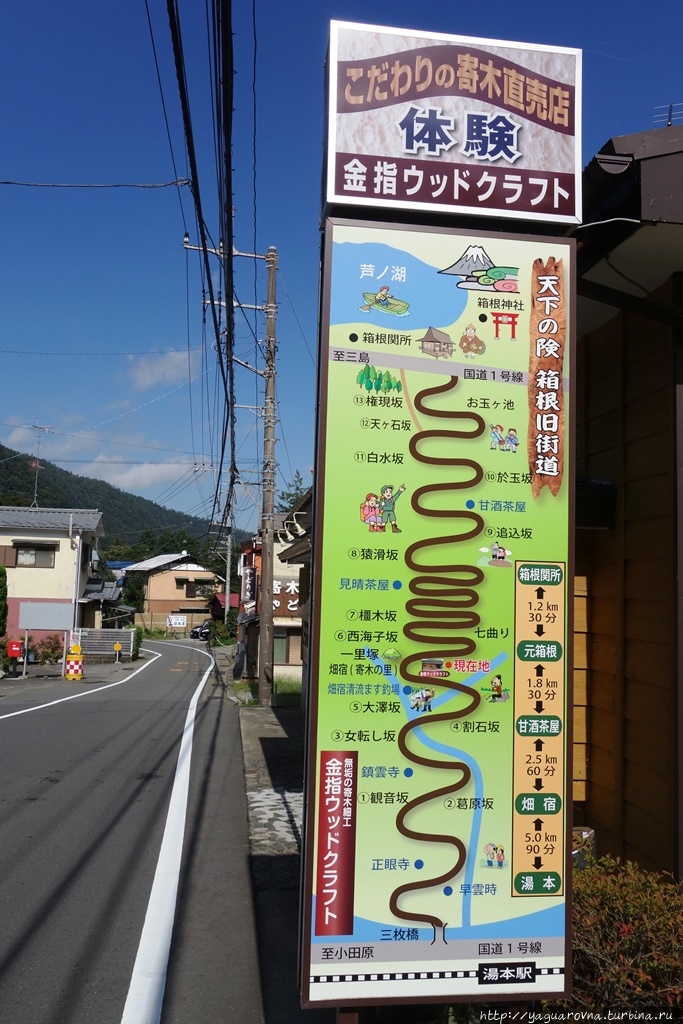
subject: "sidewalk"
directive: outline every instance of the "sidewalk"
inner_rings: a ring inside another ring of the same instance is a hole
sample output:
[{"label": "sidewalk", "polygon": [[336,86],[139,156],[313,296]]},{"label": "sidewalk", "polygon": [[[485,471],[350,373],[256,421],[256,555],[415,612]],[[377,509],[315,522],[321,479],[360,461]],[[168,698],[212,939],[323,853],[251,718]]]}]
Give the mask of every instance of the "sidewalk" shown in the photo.
[{"label": "sidewalk", "polygon": [[26,665],[26,675],[22,677],[23,665],[18,663],[16,678],[10,673],[0,677],[0,697],[6,696],[20,687],[30,690],[39,688],[46,683],[55,684],[61,682],[73,692],[74,686],[104,684],[122,680],[141,666],[146,659],[142,656],[137,661],[124,661],[117,663],[113,661],[97,662],[84,660],[84,671],[83,680],[76,682],[67,680],[63,677],[61,664],[45,665],[30,663]]},{"label": "sidewalk", "polygon": [[[249,819],[249,838],[252,881],[256,911],[265,1024],[334,1024],[337,1014],[333,1009],[301,1010],[297,970],[299,886],[302,840],[303,788],[305,725],[300,707],[269,707],[239,706],[239,715]],[[227,683],[227,692],[236,700],[232,685],[232,663],[226,649],[212,651],[217,660],[216,671]]]}]

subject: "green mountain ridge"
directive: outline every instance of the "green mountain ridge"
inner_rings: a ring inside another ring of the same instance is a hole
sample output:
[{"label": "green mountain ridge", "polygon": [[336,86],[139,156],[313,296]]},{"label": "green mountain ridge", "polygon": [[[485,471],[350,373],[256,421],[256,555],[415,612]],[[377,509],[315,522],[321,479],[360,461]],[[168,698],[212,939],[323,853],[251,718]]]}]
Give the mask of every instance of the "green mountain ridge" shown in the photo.
[{"label": "green mountain ridge", "polygon": [[[102,512],[106,534],[99,546],[105,551],[113,539],[120,539],[124,544],[132,545],[139,541],[144,531],[156,533],[185,531],[192,537],[208,537],[210,521],[167,508],[152,501],[132,494],[98,479],[80,476],[41,459],[38,482],[37,503],[42,508],[84,508],[97,509]],[[17,452],[0,444],[0,504],[12,506],[30,506],[33,501],[35,482],[35,471],[30,469],[31,456]]]}]

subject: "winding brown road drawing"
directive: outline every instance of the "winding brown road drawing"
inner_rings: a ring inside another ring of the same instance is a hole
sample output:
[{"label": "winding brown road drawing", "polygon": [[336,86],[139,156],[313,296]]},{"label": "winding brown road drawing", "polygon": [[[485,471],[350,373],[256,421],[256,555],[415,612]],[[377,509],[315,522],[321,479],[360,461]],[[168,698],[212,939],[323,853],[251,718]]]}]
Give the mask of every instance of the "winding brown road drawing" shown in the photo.
[{"label": "winding brown road drawing", "polygon": [[[419,431],[411,439],[409,447],[412,457],[422,464],[466,468],[471,472],[468,479],[428,484],[416,489],[411,496],[412,509],[420,516],[470,521],[463,532],[442,537],[421,539],[409,546],[405,554],[406,565],[419,575],[410,580],[409,589],[414,596],[406,602],[406,611],[414,619],[404,626],[403,633],[411,641],[432,646],[427,650],[412,653],[400,663],[401,679],[422,684],[423,679],[410,670],[411,663],[428,656],[466,656],[477,648],[471,636],[454,635],[457,631],[476,628],[481,618],[474,609],[480,600],[476,589],[485,577],[478,566],[459,564],[424,564],[417,554],[430,547],[455,544],[477,537],[484,528],[484,519],[475,512],[458,509],[437,509],[426,507],[421,500],[425,495],[475,487],[483,478],[483,467],[473,459],[430,455],[422,450],[422,443],[434,439],[475,440],[485,432],[485,421],[475,412],[433,408],[425,404],[425,397],[450,393],[457,387],[458,377],[452,376],[444,384],[424,389],[415,398],[414,409],[429,417],[467,420],[473,425],[467,430],[423,430],[412,408],[404,381],[404,393]],[[446,797],[464,788],[471,779],[471,769],[462,761],[425,756],[411,749],[408,740],[411,731],[427,723],[420,717],[406,723],[398,734],[398,747],[407,760],[426,767],[458,772],[459,776],[449,785],[424,793],[401,808],[396,819],[397,830],[404,837],[421,842],[452,846],[457,854],[453,867],[439,876],[409,882],[396,888],[390,896],[390,911],[399,919],[430,924],[434,929],[434,942],[440,928],[444,943],[446,922],[433,913],[403,910],[398,903],[405,894],[444,884],[456,877],[465,865],[467,854],[465,843],[459,837],[442,833],[418,831],[405,823],[411,812],[423,804]],[[472,714],[481,702],[481,695],[471,686],[445,679],[441,685],[470,697],[469,703],[459,709],[429,716],[429,725],[454,721]],[[440,628],[442,633],[427,632]]]}]

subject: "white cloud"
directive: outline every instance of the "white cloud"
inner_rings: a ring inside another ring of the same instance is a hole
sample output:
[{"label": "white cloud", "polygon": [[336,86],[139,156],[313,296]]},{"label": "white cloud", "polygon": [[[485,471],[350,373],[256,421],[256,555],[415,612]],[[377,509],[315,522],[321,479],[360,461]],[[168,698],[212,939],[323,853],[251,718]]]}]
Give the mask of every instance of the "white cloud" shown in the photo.
[{"label": "white cloud", "polygon": [[24,452],[33,451],[36,446],[36,439],[35,432],[30,426],[16,426],[10,432],[4,442],[5,446],[14,450]]},{"label": "white cloud", "polygon": [[193,463],[182,464],[177,461],[171,463],[161,462],[149,462],[133,465],[111,465],[111,454],[102,454],[89,463],[77,467],[76,471],[82,475],[102,480],[124,490],[134,492],[145,491],[180,479],[192,468]]},{"label": "white cloud", "polygon": [[171,352],[129,358],[128,375],[131,379],[134,390],[139,392],[146,391],[158,385],[175,385],[188,380],[192,374],[188,365],[188,355],[184,352]]}]

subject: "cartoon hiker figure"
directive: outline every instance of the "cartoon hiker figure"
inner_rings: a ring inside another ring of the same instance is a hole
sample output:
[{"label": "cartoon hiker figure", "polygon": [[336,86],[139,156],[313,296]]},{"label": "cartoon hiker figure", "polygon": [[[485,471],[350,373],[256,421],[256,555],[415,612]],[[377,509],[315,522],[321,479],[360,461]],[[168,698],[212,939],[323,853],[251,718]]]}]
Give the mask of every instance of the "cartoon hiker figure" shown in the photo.
[{"label": "cartoon hiker figure", "polygon": [[498,450],[501,442],[504,440],[503,431],[503,426],[499,424],[490,424],[491,445],[490,446],[491,450]]},{"label": "cartoon hiker figure", "polygon": [[370,532],[381,532],[382,528],[381,524],[382,520],[380,513],[378,495],[371,492],[366,495],[365,501],[361,503],[360,510],[360,516],[362,521],[368,525]]},{"label": "cartoon hiker figure", "polygon": [[502,869],[504,865],[504,848],[499,845],[496,848],[496,854],[497,866]]},{"label": "cartoon hiker figure", "polygon": [[506,450],[516,453],[519,443],[519,439],[515,428],[509,428],[505,440]]},{"label": "cartoon hiker figure", "polygon": [[387,522],[391,522],[392,532],[397,533],[403,532],[398,527],[395,514],[395,505],[401,495],[406,489],[405,484],[402,484],[395,493],[392,485],[386,485],[382,487],[380,493],[379,508],[382,523],[381,530],[385,530]]},{"label": "cartoon hiker figure", "polygon": [[486,859],[486,863],[488,867],[492,867],[494,863],[494,859],[496,855],[496,846],[492,843],[487,843],[484,848],[485,855]]}]

